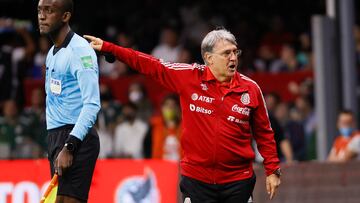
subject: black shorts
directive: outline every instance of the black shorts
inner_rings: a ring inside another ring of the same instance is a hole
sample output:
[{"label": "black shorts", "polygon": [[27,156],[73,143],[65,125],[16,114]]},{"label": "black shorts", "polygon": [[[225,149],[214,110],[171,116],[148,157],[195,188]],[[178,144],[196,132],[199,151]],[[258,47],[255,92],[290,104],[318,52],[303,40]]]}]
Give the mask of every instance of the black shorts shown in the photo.
[{"label": "black shorts", "polygon": [[210,184],[199,181],[185,176],[181,176],[180,189],[183,195],[183,200],[185,203],[185,198],[189,198],[192,203],[245,203],[252,202],[252,193],[255,185],[256,179],[255,173],[251,178],[224,184]]},{"label": "black shorts", "polygon": [[[73,158],[73,163],[63,174],[59,179],[58,190],[57,195],[61,195],[73,197],[82,201],[87,201],[94,169],[99,152],[100,146],[98,134],[94,128],[91,128],[88,133],[85,137],[76,153]],[[54,129],[48,130],[48,158],[50,162],[51,171],[51,175],[54,176],[54,163],[56,159],[58,154],[62,149],[69,134],[73,130],[74,125],[67,125]]]}]

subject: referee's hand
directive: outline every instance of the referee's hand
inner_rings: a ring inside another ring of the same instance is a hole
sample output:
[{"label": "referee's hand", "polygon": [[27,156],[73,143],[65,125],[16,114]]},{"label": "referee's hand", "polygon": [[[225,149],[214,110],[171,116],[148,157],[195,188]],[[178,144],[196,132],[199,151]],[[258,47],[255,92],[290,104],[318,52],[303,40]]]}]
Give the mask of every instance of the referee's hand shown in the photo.
[{"label": "referee's hand", "polygon": [[275,196],[277,188],[278,188],[281,182],[279,177],[275,174],[272,174],[266,177],[266,188],[267,192],[270,196],[270,200]]},{"label": "referee's hand", "polygon": [[99,38],[89,35],[84,35],[83,37],[88,40],[89,40],[90,44],[90,45],[93,49],[97,51],[101,51],[102,46],[103,44],[103,40]]},{"label": "referee's hand", "polygon": [[63,172],[72,165],[73,157],[73,155],[65,148],[67,147],[63,147],[63,148],[58,155],[55,161],[54,165],[55,169],[55,173],[59,175],[60,176],[62,176]]}]

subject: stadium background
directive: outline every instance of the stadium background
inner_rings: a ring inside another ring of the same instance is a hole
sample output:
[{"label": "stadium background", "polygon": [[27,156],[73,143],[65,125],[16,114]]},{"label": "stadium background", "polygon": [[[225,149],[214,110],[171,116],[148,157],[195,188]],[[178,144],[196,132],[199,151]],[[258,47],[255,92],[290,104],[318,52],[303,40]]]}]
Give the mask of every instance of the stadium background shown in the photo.
[{"label": "stadium background", "polygon": [[[198,1],[153,0],[113,1],[84,1],[76,0],[75,5],[75,14],[72,19],[71,24],[74,31],[80,34],[91,34],[150,54],[166,42],[171,44],[179,62],[193,62],[202,63],[199,45],[204,33],[211,29],[222,26],[234,33],[237,38],[239,46],[244,52],[238,70],[256,80],[266,94],[274,93],[281,97],[272,110],[284,133],[284,138],[278,141],[288,140],[292,148],[293,156],[291,160],[282,157],[285,174],[279,193],[273,202],[360,202],[360,170],[359,162],[340,164],[326,163],[318,153],[316,141],[319,135],[317,127],[320,117],[315,109],[316,92],[314,87],[316,80],[314,57],[314,32],[311,21],[313,15],[327,15],[326,5],[332,1],[318,0],[288,1],[284,0]],[[170,92],[162,89],[160,85],[149,79],[142,77],[122,64],[109,65],[99,56],[100,62],[103,106],[107,106],[97,124],[103,141],[103,152],[95,174],[90,203],[104,196],[110,201],[121,202],[121,198],[127,198],[125,193],[127,183],[138,189],[147,181],[151,182],[146,198],[151,202],[177,202],[178,162],[178,146],[171,141],[167,140],[175,150],[156,149],[165,147],[166,140],[158,139],[161,133],[157,130],[162,126],[164,99]],[[40,37],[37,31],[37,1],[29,0],[0,0],[0,91],[0,156],[0,202],[36,202],[43,184],[50,179],[44,150],[46,146],[42,113],[43,86],[41,60]],[[136,113],[136,117],[147,125],[145,134],[137,135],[136,140],[129,136],[117,138],[124,146],[134,144],[134,153],[124,153],[123,148],[118,146],[116,141],[116,130],[119,125],[127,121],[123,109],[129,101],[136,101],[140,111]],[[360,61],[360,2],[355,0],[353,9],[354,15],[354,43],[356,54],[354,54],[356,87],[353,96],[358,105],[358,84]],[[258,178],[255,194],[255,202],[266,202],[263,173],[260,164],[256,168]],[[336,132],[331,132],[325,147],[327,154]],[[132,93],[141,91],[143,96],[139,102]],[[14,118],[11,126],[6,122],[7,116]],[[337,110],[343,108],[345,102],[339,101]],[[337,44],[341,37],[337,37],[332,43]],[[104,194],[104,188],[114,192]],[[166,108],[177,108],[175,103]],[[173,56],[159,56],[164,58]]]}]

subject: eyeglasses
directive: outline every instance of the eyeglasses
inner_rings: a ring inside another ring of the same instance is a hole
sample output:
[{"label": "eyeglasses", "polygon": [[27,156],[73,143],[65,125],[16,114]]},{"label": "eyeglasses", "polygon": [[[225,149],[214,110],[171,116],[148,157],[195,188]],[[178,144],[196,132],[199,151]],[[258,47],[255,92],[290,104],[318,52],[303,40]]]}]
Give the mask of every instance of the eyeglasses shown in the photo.
[{"label": "eyeglasses", "polygon": [[212,53],[215,54],[222,56],[226,58],[230,58],[232,55],[233,54],[237,57],[241,56],[242,52],[242,51],[241,49],[238,49],[234,50],[227,50],[221,53]]},{"label": "eyeglasses", "polygon": [[55,11],[50,7],[46,7],[40,8],[39,6],[38,11],[38,15],[44,15],[44,14],[48,15],[53,13]]}]

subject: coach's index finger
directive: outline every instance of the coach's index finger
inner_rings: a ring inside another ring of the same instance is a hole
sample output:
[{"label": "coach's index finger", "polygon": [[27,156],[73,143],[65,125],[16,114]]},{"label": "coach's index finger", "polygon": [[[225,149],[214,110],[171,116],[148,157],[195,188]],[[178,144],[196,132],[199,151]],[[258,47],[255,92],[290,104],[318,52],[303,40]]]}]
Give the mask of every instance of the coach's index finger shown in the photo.
[{"label": "coach's index finger", "polygon": [[89,35],[83,35],[84,38],[90,40],[91,41],[95,41],[96,39],[96,37]]},{"label": "coach's index finger", "polygon": [[270,200],[272,200],[274,196],[276,191],[276,187],[273,185],[271,185],[270,188]]}]

